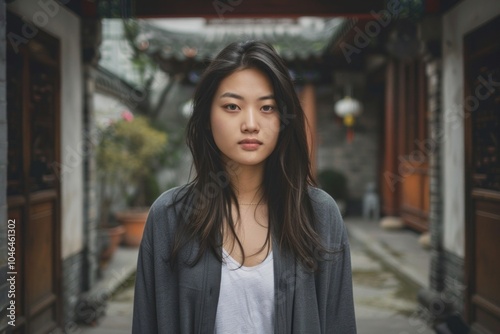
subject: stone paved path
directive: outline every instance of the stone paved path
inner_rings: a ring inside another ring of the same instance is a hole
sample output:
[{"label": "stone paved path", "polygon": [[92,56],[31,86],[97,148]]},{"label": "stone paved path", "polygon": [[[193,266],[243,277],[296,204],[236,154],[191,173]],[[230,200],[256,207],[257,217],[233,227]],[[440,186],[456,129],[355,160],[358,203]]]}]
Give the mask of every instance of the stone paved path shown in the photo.
[{"label": "stone paved path", "polygon": [[83,328],[77,333],[82,334],[131,334],[133,303],[134,292],[133,285],[133,281],[128,283],[128,287],[117,293],[109,300],[105,317],[102,318],[96,327],[87,327]]},{"label": "stone paved path", "polygon": [[355,304],[358,334],[428,334],[433,333],[418,316],[417,309],[416,295],[419,287],[407,281],[385,266],[366,250],[365,246],[351,238],[351,253],[352,261]]},{"label": "stone paved path", "polygon": [[[351,249],[353,272],[354,292],[358,334],[430,334],[434,332],[427,328],[423,322],[417,315],[417,309],[416,294],[419,287],[401,278],[397,273],[386,267],[379,260],[366,250],[364,245],[351,238]],[[118,293],[109,301],[106,315],[96,327],[79,328],[75,333],[86,334],[127,334],[131,333],[133,292],[133,285],[129,283],[129,287]]]}]

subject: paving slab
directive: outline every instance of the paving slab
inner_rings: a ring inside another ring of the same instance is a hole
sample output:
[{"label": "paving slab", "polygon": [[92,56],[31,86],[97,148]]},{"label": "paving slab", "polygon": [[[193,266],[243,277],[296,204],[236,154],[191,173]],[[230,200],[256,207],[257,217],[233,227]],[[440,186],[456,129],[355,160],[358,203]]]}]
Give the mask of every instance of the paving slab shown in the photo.
[{"label": "paving slab", "polygon": [[350,237],[357,240],[364,245],[368,251],[372,253],[385,264],[422,288],[428,288],[430,280],[430,251],[422,247],[418,242],[419,234],[409,229],[389,230],[382,229],[378,222],[355,217],[347,217],[345,221]]},{"label": "paving slab", "polygon": [[75,333],[82,334],[131,334],[134,289],[134,276],[136,271],[138,252],[138,248],[119,247],[119,248],[104,271],[102,277],[89,294],[109,296],[104,316],[99,319],[94,326],[85,326],[81,325]]},{"label": "paving slab", "polygon": [[363,220],[358,218],[346,218],[345,222],[348,230],[351,247],[351,252],[353,276],[353,286],[358,334],[428,334],[435,333],[420,316],[417,294],[418,290],[426,284],[426,280],[430,258],[430,254],[418,244],[418,234],[408,230],[382,230],[376,222]]}]

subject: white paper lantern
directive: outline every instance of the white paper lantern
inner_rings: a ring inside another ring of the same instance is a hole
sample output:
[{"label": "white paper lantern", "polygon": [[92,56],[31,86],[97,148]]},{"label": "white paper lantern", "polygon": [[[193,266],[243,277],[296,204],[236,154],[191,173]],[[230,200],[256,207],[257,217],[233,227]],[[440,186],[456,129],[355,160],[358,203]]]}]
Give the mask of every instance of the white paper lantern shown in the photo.
[{"label": "white paper lantern", "polygon": [[347,142],[350,143],[353,141],[354,135],[353,124],[354,126],[354,117],[359,115],[362,111],[362,106],[360,102],[354,99],[349,96],[347,96],[342,99],[336,102],[334,106],[335,111],[338,116],[343,118],[344,125],[347,127],[347,132],[346,134]]},{"label": "white paper lantern", "polygon": [[354,116],[358,116],[362,111],[362,106],[360,102],[355,99],[354,99],[349,96],[347,96],[342,99],[336,102],[334,106],[334,109],[336,113],[339,117]]},{"label": "white paper lantern", "polygon": [[194,101],[191,99],[182,104],[181,108],[181,112],[184,117],[189,118],[190,118],[193,112],[194,104],[193,105]]}]

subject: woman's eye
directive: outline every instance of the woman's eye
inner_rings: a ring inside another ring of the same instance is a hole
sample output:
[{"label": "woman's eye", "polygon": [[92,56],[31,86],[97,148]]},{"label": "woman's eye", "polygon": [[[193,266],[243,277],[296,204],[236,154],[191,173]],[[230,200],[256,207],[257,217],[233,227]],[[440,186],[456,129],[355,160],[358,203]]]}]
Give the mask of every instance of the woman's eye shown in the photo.
[{"label": "woman's eye", "polygon": [[267,106],[263,106],[262,109],[265,112],[271,112],[275,110],[275,107],[270,105],[265,105]]},{"label": "woman's eye", "polygon": [[224,108],[230,111],[234,111],[238,110],[238,106],[234,104],[228,104],[224,106]]}]

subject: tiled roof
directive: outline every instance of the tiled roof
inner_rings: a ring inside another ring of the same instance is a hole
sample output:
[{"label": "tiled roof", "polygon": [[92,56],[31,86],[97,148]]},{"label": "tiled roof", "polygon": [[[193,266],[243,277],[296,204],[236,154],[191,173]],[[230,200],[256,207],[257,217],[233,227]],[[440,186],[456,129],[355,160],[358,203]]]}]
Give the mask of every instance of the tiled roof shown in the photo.
[{"label": "tiled roof", "polygon": [[319,27],[294,27],[298,29],[287,29],[290,25],[286,26],[267,24],[260,25],[252,24],[240,25],[223,23],[209,26],[197,32],[183,32],[168,30],[154,25],[146,21],[139,21],[141,33],[136,42],[138,47],[145,52],[160,58],[165,61],[182,62],[189,59],[199,62],[204,62],[211,59],[230,42],[248,40],[264,40],[271,43],[285,60],[289,62],[304,61],[313,58],[318,58],[323,55],[333,36],[337,35],[346,23],[344,19],[337,18],[324,21],[324,24]]}]

